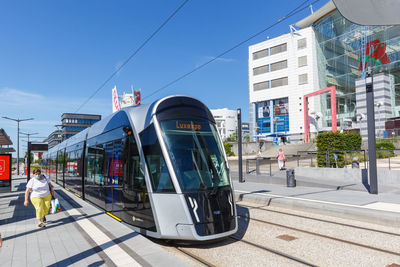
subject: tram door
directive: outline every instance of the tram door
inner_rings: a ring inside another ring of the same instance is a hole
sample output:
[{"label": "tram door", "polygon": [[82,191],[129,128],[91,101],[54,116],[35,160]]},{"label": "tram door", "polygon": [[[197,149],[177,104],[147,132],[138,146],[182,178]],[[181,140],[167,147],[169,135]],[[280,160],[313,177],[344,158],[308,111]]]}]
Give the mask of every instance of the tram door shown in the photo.
[{"label": "tram door", "polygon": [[118,175],[115,175],[117,184],[113,188],[113,213],[128,223],[138,227],[151,230],[155,230],[155,225],[152,211],[149,199],[141,160],[140,159],[138,148],[134,136],[128,136],[117,143],[120,149],[114,149],[114,155],[113,159],[118,170]]}]

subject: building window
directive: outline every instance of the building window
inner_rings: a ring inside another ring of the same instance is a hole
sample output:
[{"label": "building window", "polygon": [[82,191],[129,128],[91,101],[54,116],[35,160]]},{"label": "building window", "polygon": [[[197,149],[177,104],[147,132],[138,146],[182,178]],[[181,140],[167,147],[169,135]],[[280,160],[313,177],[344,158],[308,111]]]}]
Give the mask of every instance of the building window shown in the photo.
[{"label": "building window", "polygon": [[261,66],[253,69],[253,75],[257,75],[261,74],[266,73],[269,71],[269,65],[263,65],[265,66]]},{"label": "building window", "polygon": [[253,85],[254,91],[260,91],[258,90],[268,89],[269,87],[269,81],[265,81],[267,82],[263,82],[257,83]]},{"label": "building window", "polygon": [[298,58],[298,67],[308,66],[307,65],[307,56],[302,56]]},{"label": "building window", "polygon": [[287,60],[282,61],[276,62],[271,64],[271,71],[274,71],[283,69],[287,68]]},{"label": "building window", "polygon": [[297,41],[298,46],[298,50],[306,48],[307,44],[306,38],[304,38]]},{"label": "building window", "polygon": [[287,51],[287,44],[285,43],[277,46],[275,46],[270,48],[270,55],[273,55]]},{"label": "building window", "polygon": [[266,49],[256,52],[253,53],[253,60],[259,59],[260,58],[267,57],[268,55],[268,49]]},{"label": "building window", "polygon": [[308,83],[308,77],[307,73],[303,74],[302,74],[298,76],[299,78],[299,85],[306,84]]},{"label": "building window", "polygon": [[271,88],[282,86],[288,85],[288,77],[284,77],[282,78],[271,80]]}]

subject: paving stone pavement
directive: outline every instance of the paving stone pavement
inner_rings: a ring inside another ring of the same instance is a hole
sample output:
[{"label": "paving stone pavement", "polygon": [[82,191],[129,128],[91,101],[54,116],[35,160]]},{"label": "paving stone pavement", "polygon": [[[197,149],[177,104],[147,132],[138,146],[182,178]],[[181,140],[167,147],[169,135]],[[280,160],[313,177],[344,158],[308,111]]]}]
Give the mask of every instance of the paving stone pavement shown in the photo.
[{"label": "paving stone pavement", "polygon": [[[26,181],[25,177],[13,178],[13,186],[11,192],[0,191],[0,231],[3,241],[3,245],[0,249],[0,266],[14,267],[27,266],[89,266],[93,267],[100,266],[166,266],[187,266],[185,264],[166,251],[147,239],[133,231],[129,226],[116,221],[97,208],[74,196],[55,184],[56,197],[60,199],[62,209],[60,213],[47,215],[47,228],[38,228],[35,216],[35,210],[31,202],[26,208],[23,204]],[[103,238],[103,243],[95,243],[96,239],[100,234]],[[137,247],[146,248],[146,250],[139,251]],[[88,231],[84,231],[82,227],[86,227]],[[121,260],[122,253],[126,257]],[[114,251],[114,255],[109,253]]]}]

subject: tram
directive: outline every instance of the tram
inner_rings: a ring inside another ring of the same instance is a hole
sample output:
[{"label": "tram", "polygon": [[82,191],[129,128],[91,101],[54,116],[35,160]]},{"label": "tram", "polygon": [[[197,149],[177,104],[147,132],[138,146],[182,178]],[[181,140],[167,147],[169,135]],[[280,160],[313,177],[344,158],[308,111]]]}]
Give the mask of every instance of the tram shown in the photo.
[{"label": "tram", "polygon": [[42,169],[52,180],[132,226],[136,231],[149,236],[162,239],[195,240],[203,241],[223,238],[235,233],[238,227],[233,190],[226,155],[212,115],[208,108],[199,100],[186,96],[169,96],[150,104],[123,108],[47,151],[42,157]]}]

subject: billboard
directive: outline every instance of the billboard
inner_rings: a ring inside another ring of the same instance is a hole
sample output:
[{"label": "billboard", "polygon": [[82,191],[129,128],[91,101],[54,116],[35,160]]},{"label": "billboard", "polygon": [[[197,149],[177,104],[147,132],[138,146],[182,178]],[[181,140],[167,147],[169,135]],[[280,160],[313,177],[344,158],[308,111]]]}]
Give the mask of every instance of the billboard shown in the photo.
[{"label": "billboard", "polygon": [[9,186],[11,183],[11,156],[10,154],[6,154],[4,155],[0,155],[0,186]]}]

